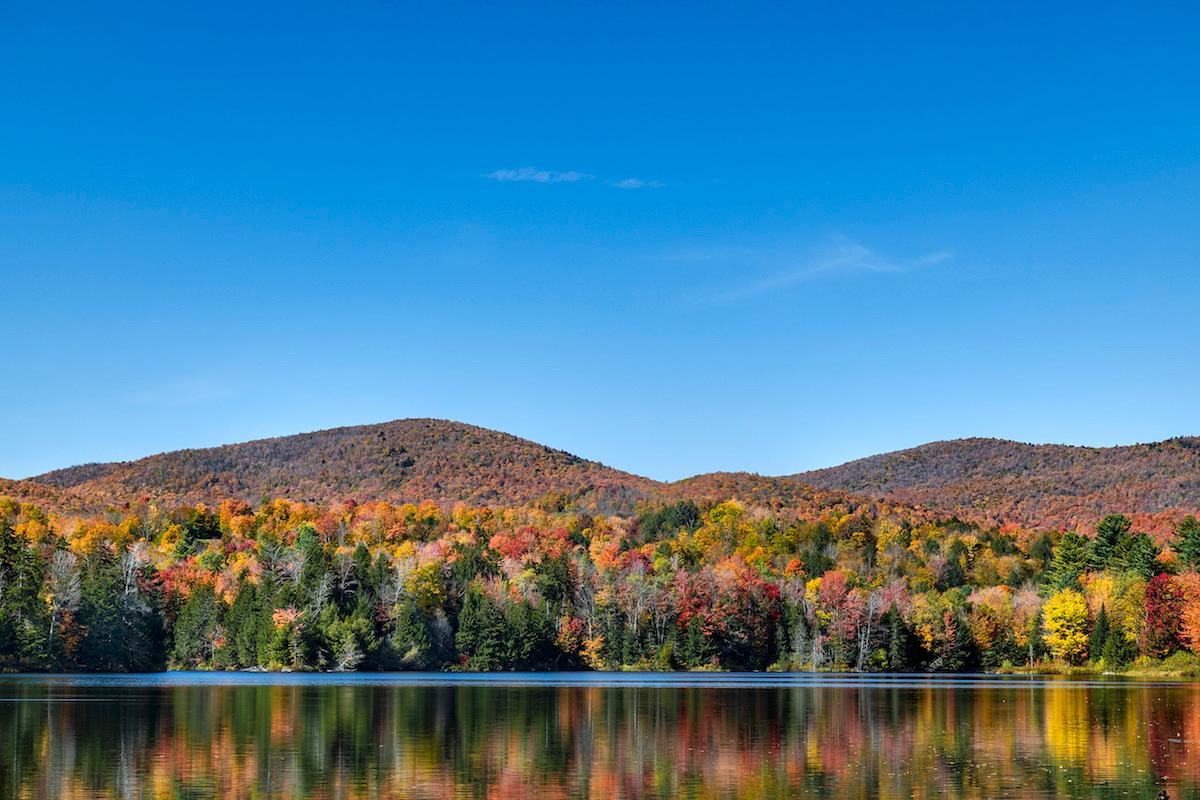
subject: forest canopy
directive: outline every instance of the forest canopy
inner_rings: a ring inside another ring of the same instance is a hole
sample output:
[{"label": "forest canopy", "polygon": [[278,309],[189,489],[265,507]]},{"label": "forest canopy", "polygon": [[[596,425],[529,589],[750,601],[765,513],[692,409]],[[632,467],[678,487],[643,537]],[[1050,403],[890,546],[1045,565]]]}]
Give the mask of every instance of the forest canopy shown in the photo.
[{"label": "forest canopy", "polygon": [[0,499],[0,670],[149,671],[164,669],[426,670],[671,669],[849,669],[865,671],[959,671],[1049,664],[1118,669],[1137,660],[1200,650],[1200,521],[1182,519],[1165,549],[1119,514],[1082,533],[982,527],[881,505],[832,504],[819,511],[756,507],[733,500],[663,502],[622,516],[569,512],[553,501],[509,508],[342,502],[326,507],[280,499],[160,508],[148,502],[86,519],[55,516],[30,503]]}]

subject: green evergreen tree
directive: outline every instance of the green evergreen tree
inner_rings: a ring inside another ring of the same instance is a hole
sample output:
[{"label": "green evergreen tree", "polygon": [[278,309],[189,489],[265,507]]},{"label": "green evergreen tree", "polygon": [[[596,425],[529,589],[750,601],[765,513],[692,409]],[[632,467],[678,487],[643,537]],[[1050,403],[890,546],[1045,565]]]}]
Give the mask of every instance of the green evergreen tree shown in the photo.
[{"label": "green evergreen tree", "polygon": [[1133,533],[1125,538],[1112,553],[1111,565],[1118,571],[1134,574],[1148,580],[1163,571],[1163,567],[1158,558],[1161,551],[1149,538],[1145,533]]},{"label": "green evergreen tree", "polygon": [[1086,570],[1088,559],[1088,540],[1076,532],[1065,533],[1055,547],[1048,571],[1048,580],[1054,589],[1078,588],[1078,579]]},{"label": "green evergreen tree", "polygon": [[328,653],[327,664],[321,665],[336,671],[356,670],[360,665],[372,663],[378,643],[373,625],[365,604],[359,604],[352,613],[344,617],[340,616],[335,606],[326,607],[321,623],[321,633],[324,639],[322,651]]},{"label": "green evergreen tree", "polygon": [[467,668],[474,671],[496,671],[508,668],[509,631],[503,610],[477,586],[472,586],[467,589],[455,639],[455,644],[460,657]]},{"label": "green evergreen tree", "polygon": [[904,672],[913,669],[912,656],[912,635],[897,608],[893,605],[885,615],[884,624],[887,631],[888,649],[888,669],[893,672]]},{"label": "green evergreen tree", "polygon": [[550,668],[554,652],[554,625],[544,607],[535,607],[523,601],[511,604],[508,610],[507,620],[510,636],[507,657],[507,667],[520,670],[536,670]]},{"label": "green evergreen tree", "polygon": [[1127,535],[1131,527],[1131,521],[1125,516],[1118,514],[1111,514],[1104,517],[1098,524],[1093,538],[1089,546],[1087,567],[1089,571],[1101,571],[1107,568],[1114,551]]},{"label": "green evergreen tree", "polygon": [[1130,641],[1123,630],[1118,626],[1110,625],[1100,653],[1107,669],[1118,669],[1133,661],[1137,655],[1136,644]]},{"label": "green evergreen tree", "polygon": [[304,525],[297,539],[297,548],[301,551],[303,562],[299,583],[301,598],[301,605],[321,607],[328,599],[327,593],[333,588],[328,579],[331,571],[332,563],[314,528]]},{"label": "green evergreen tree", "polygon": [[1180,522],[1176,529],[1176,536],[1170,545],[1178,557],[1180,564],[1185,568],[1196,570],[1200,570],[1200,520],[1193,516],[1189,515]]},{"label": "green evergreen tree", "polygon": [[78,652],[78,666],[85,671],[118,672],[128,671],[125,662],[125,633],[119,601],[120,574],[115,554],[102,546],[86,560],[82,584],[78,622],[83,633]]},{"label": "green evergreen tree", "polygon": [[39,595],[45,575],[46,566],[43,560],[16,532],[8,518],[0,518],[0,666],[6,665],[12,668],[39,668],[44,666],[49,655],[47,648],[47,613]]},{"label": "green evergreen tree", "polygon": [[259,666],[258,653],[258,644],[260,617],[257,611],[257,586],[252,582],[244,579],[239,582],[237,592],[226,618],[226,634],[229,644],[229,658],[232,666],[243,669]]},{"label": "green evergreen tree", "polygon": [[1047,533],[1042,533],[1033,540],[1030,546],[1029,552],[1030,558],[1039,563],[1043,571],[1048,569],[1054,554],[1054,545],[1051,535]]},{"label": "green evergreen tree", "polygon": [[355,604],[364,603],[369,606],[376,602],[377,592],[377,585],[373,580],[372,562],[369,550],[365,544],[360,542],[353,552],[349,574],[349,583],[353,588],[353,599]]},{"label": "green evergreen tree", "polygon": [[1089,657],[1094,660],[1101,659],[1104,645],[1110,634],[1110,627],[1108,615],[1105,606],[1102,605],[1089,639]]},{"label": "green evergreen tree", "polygon": [[392,650],[401,667],[405,669],[423,670],[433,667],[436,661],[432,639],[427,619],[417,603],[407,599],[399,605],[395,617],[395,624],[389,642]]},{"label": "green evergreen tree", "polygon": [[696,614],[689,620],[685,633],[683,646],[681,650],[681,658],[685,666],[692,669],[707,666],[716,655],[716,647],[710,636],[705,633],[704,622],[700,615]]},{"label": "green evergreen tree", "polygon": [[181,607],[174,626],[172,656],[177,665],[186,668],[193,668],[211,664],[216,655],[216,645],[223,633],[220,621],[220,609],[218,600],[209,586],[199,586]]}]

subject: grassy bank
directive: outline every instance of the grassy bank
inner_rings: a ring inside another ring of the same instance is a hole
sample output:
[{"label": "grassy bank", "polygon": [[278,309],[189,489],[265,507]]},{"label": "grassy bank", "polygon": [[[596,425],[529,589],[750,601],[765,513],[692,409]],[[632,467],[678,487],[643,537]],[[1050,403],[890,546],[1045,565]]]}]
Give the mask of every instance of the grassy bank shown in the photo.
[{"label": "grassy bank", "polygon": [[1200,678],[1200,659],[1197,655],[1181,651],[1162,659],[1142,657],[1130,664],[1116,669],[1108,667],[1101,662],[1093,662],[1081,665],[1069,665],[1053,662],[1037,662],[1032,667],[1006,665],[996,670],[996,674],[1043,674],[1085,676],[1108,675],[1147,678]]}]

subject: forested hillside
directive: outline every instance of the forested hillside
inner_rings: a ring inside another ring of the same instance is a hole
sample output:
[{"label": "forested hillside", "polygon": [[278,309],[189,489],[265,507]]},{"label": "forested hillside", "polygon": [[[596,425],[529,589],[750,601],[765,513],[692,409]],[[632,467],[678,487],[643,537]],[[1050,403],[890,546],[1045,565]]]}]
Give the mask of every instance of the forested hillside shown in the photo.
[{"label": "forested hillside", "polygon": [[1123,512],[1163,543],[1182,517],[1200,511],[1200,438],[1179,438],[1153,444],[1106,448],[1030,445],[994,439],[972,439],[934,443],[783,478],[720,471],[672,483],[658,482],[504,433],[444,420],[412,419],[316,432],[203,449],[176,451],[124,463],[84,465],[50,472],[27,480],[5,494],[37,500],[44,508],[98,511],[148,499],[164,506],[235,499],[257,504],[264,497],[282,497],[325,506],[345,500],[515,506],[533,503],[552,509],[631,514],[644,502],[738,498],[754,505],[803,512],[832,494],[877,497],[938,516],[953,515],[984,526],[1015,524],[1030,528],[1088,530],[1107,513]]},{"label": "forested hillside", "polygon": [[1111,450],[1025,445],[994,440],[944,442],[789,478],[715,472],[666,485],[501,433],[439,420],[404,420],[58,470],[29,481],[0,481],[0,547],[0,669],[133,670],[175,667],[302,669],[766,669],[949,670],[1091,663],[1108,668],[1200,650],[1200,525],[1188,514],[1200,507],[1200,448],[1195,438]]},{"label": "forested hillside", "polygon": [[1143,659],[1174,658],[1173,665],[1194,668],[1200,637],[1200,523],[1186,518],[1163,551],[1122,516],[1106,517],[1092,536],[942,522],[900,507],[831,496],[796,511],[725,500],[644,505],[635,515],[601,515],[527,506],[511,508],[344,502],[321,506],[285,500],[162,507],[147,503],[92,518],[59,518],[30,503],[0,500],[0,670],[291,669],[822,669],[959,671],[1049,663],[1115,669]]},{"label": "forested hillside", "polygon": [[372,425],[356,426],[203,449],[174,451],[124,463],[83,465],[39,475],[29,480],[64,489],[93,504],[118,504],[145,496],[166,504],[206,502],[214,504],[226,498],[257,502],[264,497],[282,497],[325,505],[345,499],[513,505],[537,501],[562,502],[562,498],[600,510],[631,507],[659,485],[655,482],[514,436],[456,422],[427,419],[410,419]]},{"label": "forested hillside", "polygon": [[927,506],[985,524],[1013,523],[1028,526],[1068,529],[1087,528],[1112,510],[1129,513],[1143,529],[1166,536],[1183,515],[1200,508],[1200,437],[1183,437],[1150,444],[1105,448],[1029,444],[993,439],[968,439],[933,443],[902,451],[869,457],[838,466],[794,475],[793,479],[819,487],[879,497],[890,497],[901,503]]}]

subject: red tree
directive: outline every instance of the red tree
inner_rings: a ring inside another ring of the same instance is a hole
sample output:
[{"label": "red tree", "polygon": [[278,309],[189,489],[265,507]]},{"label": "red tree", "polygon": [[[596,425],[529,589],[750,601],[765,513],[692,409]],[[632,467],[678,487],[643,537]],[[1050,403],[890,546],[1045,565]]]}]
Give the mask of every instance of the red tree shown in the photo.
[{"label": "red tree", "polygon": [[1182,588],[1174,577],[1165,574],[1159,574],[1150,580],[1146,588],[1145,599],[1146,619],[1144,652],[1152,657],[1162,657],[1179,648],[1180,644],[1181,621],[1184,599]]}]

